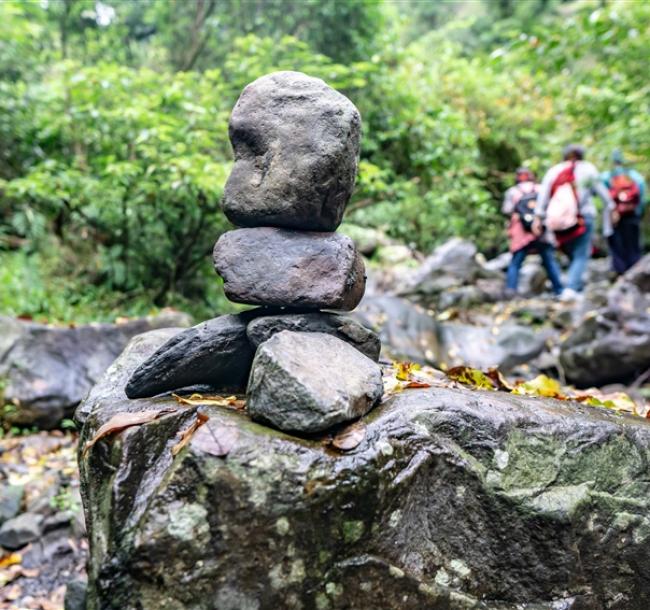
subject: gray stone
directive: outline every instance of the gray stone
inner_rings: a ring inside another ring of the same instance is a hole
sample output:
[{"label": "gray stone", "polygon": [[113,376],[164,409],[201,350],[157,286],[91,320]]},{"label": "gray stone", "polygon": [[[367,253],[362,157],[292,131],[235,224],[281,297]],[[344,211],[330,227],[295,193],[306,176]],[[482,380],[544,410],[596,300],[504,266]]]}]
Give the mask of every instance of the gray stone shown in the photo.
[{"label": "gray stone", "polygon": [[91,324],[72,327],[55,326],[0,317],[0,367],[0,381],[4,381],[3,402],[15,406],[5,412],[4,419],[11,424],[36,426],[47,429],[55,427],[66,417],[70,417],[74,409],[122,350],[133,336],[152,329],[189,325],[188,315],[177,312],[167,312],[156,316],[132,320],[117,324]]},{"label": "gray stone", "polygon": [[233,110],[230,120],[229,133],[235,155],[235,163],[225,187],[223,209],[227,217],[235,224],[241,226],[276,226],[303,230],[334,231],[341,222],[344,209],[351,195],[356,175],[361,123],[359,112],[349,100],[322,81],[297,72],[278,72],[261,77],[245,88]]},{"label": "gray stone", "polygon": [[20,515],[4,522],[0,529],[0,546],[10,550],[18,549],[35,540],[41,535],[42,529],[43,516],[32,513],[24,513]]},{"label": "gray stone", "polygon": [[204,322],[177,334],[137,367],[127,384],[125,391],[128,398],[142,398],[201,384],[209,385],[216,391],[226,390],[236,392],[245,389],[254,353],[246,335],[246,326],[256,312],[246,312],[241,314],[221,316]]},{"label": "gray stone", "polygon": [[12,485],[2,483],[4,484],[0,484],[0,526],[6,521],[14,517],[19,513],[24,493],[24,487],[21,485]]},{"label": "gray stone", "polygon": [[87,581],[86,579],[78,578],[67,583],[64,601],[64,610],[86,610],[86,603]]},{"label": "gray stone", "polygon": [[[605,609],[646,610],[650,605],[650,517],[649,422],[566,401],[521,397],[506,393],[438,388],[402,391],[367,415],[365,440],[346,454],[324,447],[320,440],[297,438],[251,422],[244,414],[214,406],[201,408],[210,419],[203,427],[220,439],[225,432],[237,438],[224,458],[205,450],[209,433],[196,435],[176,457],[170,450],[196,418],[190,408],[101,440],[80,463],[90,542],[88,609],[229,608],[267,610],[292,607],[341,609],[430,610]],[[135,360],[129,349],[98,387],[80,439],[82,446],[113,413],[175,406],[171,398],[126,401],[121,389]]]},{"label": "gray stone", "polygon": [[[568,380],[580,387],[613,383],[632,383],[650,367],[650,255],[646,255],[614,284],[606,294],[602,286],[599,300],[588,292],[589,301],[585,302],[575,328],[561,345],[560,361]],[[599,304],[603,306],[595,310]]]},{"label": "gray stone", "polygon": [[536,331],[527,327],[513,324],[496,325],[493,327],[477,326],[455,322],[446,322],[439,325],[440,361],[448,366],[465,365],[482,369],[496,367],[505,372],[517,365],[526,363],[540,355],[544,351],[550,331]]},{"label": "gray stone", "polygon": [[285,314],[259,317],[250,322],[247,328],[247,335],[252,344],[257,347],[282,330],[287,330],[299,332],[317,332],[330,334],[350,344],[371,359],[377,361],[379,357],[381,346],[379,338],[376,333],[368,329],[350,317],[324,312],[313,312],[300,314]]},{"label": "gray stone", "polygon": [[438,324],[431,312],[403,298],[389,295],[366,296],[352,316],[366,326],[378,333],[381,343],[383,355],[390,359],[411,361],[423,364],[435,364],[440,362],[441,353],[438,336]]},{"label": "gray stone", "polygon": [[365,273],[363,261],[350,238],[334,233],[301,232],[266,227],[231,231],[221,236],[215,246],[213,255],[216,271],[224,278],[224,291],[230,300],[241,303],[299,308],[349,310],[355,307],[363,295],[365,284]]},{"label": "gray stone", "polygon": [[378,365],[345,342],[329,334],[282,331],[258,347],[254,360],[247,390],[247,410],[254,420],[269,423],[283,431],[314,433],[357,418],[365,414],[377,404],[383,394],[382,373]]}]

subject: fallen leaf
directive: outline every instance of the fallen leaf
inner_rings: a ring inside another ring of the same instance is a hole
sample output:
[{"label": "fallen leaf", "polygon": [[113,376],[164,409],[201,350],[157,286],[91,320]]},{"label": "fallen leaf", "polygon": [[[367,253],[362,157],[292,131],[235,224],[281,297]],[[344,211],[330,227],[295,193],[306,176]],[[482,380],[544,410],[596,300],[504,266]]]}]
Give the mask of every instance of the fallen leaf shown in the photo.
[{"label": "fallen leaf", "polygon": [[362,421],[357,421],[338,432],[331,440],[331,446],[343,451],[349,451],[355,448],[365,439],[366,433],[366,426]]},{"label": "fallen leaf", "polygon": [[198,428],[204,424],[209,420],[209,417],[203,413],[197,411],[195,420],[192,423],[182,434],[181,439],[178,443],[173,446],[171,451],[173,456],[175,456],[187,445]]},{"label": "fallen leaf", "polygon": [[19,598],[22,594],[22,588],[19,584],[14,584],[5,591],[3,592],[3,596],[5,600],[14,601]]},{"label": "fallen leaf", "polygon": [[118,433],[129,427],[140,425],[150,422],[160,417],[165,414],[171,413],[175,409],[170,409],[156,410],[152,409],[139,412],[133,412],[119,413],[110,418],[110,420],[101,426],[97,431],[91,440],[84,445],[83,454],[84,458],[88,451],[101,439],[109,435]]},{"label": "fallen leaf", "polygon": [[479,370],[474,368],[463,366],[459,366],[449,369],[446,373],[449,378],[455,381],[480,389],[495,390],[495,386],[491,379],[486,374]]},{"label": "fallen leaf", "polygon": [[486,372],[486,376],[490,378],[490,379],[498,390],[502,390],[511,391],[514,389],[514,386],[508,382],[504,375],[496,367],[492,367]]},{"label": "fallen leaf", "polygon": [[418,370],[421,366],[416,363],[410,362],[398,362],[394,364],[396,373],[395,376],[398,380],[403,381],[408,381],[414,371]]},{"label": "fallen leaf", "polygon": [[238,430],[235,426],[229,425],[220,425],[207,423],[208,424],[199,428],[192,438],[192,446],[199,449],[204,452],[217,457],[225,457],[230,453],[236,444],[239,434]]},{"label": "fallen leaf", "polygon": [[529,381],[517,384],[512,391],[513,394],[521,395],[538,396],[562,399],[566,399],[561,387],[560,383],[556,380],[542,374]]},{"label": "fallen leaf", "polygon": [[22,561],[22,555],[18,553],[8,553],[0,556],[0,569],[9,567],[10,566],[20,564]]},{"label": "fallen leaf", "polygon": [[223,397],[221,396],[204,396],[200,394],[193,394],[188,397],[184,397],[174,394],[171,395],[181,404],[192,406],[202,406],[207,405],[234,408],[240,410],[245,407],[245,401],[234,396]]},{"label": "fallen leaf", "polygon": [[431,387],[431,383],[416,380],[412,380],[408,382],[402,387],[407,388],[427,388]]}]

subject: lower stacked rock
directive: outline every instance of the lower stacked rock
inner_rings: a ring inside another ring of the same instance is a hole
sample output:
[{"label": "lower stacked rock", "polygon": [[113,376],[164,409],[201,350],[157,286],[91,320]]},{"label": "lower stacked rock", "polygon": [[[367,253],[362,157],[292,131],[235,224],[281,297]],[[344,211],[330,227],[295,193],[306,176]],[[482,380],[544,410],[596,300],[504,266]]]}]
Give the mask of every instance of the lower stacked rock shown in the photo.
[{"label": "lower stacked rock", "polygon": [[203,385],[216,392],[247,393],[247,407],[251,418],[288,432],[310,434],[362,417],[380,401],[383,391],[381,370],[377,363],[381,347],[377,335],[350,318],[325,310],[350,311],[358,305],[366,288],[364,263],[351,238],[335,233],[352,190],[358,157],[360,118],[352,102],[320,81],[299,73],[283,72],[260,78],[244,90],[231,115],[230,135],[235,153],[235,165],[225,189],[224,211],[240,228],[223,234],[215,245],[213,256],[216,272],[223,278],[225,295],[232,301],[260,307],[240,314],[222,316],[200,324],[173,337],[135,370],[125,389],[128,398],[142,398]]}]

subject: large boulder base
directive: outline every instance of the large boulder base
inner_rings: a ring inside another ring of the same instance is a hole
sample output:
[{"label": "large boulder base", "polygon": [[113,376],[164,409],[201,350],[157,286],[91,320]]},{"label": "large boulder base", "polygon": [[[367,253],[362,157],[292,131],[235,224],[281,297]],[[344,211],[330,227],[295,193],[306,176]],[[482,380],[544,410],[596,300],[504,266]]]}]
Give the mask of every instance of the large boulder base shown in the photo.
[{"label": "large boulder base", "polygon": [[[435,388],[403,391],[366,416],[366,438],[348,454],[331,450],[317,440],[305,440],[253,423],[246,414],[217,407],[203,407],[208,433],[198,434],[174,457],[171,450],[196,417],[194,408],[182,409],[98,442],[80,463],[90,542],[88,610],[119,610],[327,608],[357,608],[459,610],[646,610],[650,605],[650,470],[650,422],[572,403],[489,392]],[[173,399],[126,400],[122,387],[143,356],[156,350],[167,337],[156,333],[135,339],[84,403],[81,448],[111,416],[121,412],[173,408]],[[216,452],[207,439],[222,440]]]},{"label": "large boulder base", "polygon": [[352,310],[362,298],[365,286],[365,273],[363,261],[351,239],[343,235],[332,233],[302,232],[264,227],[249,229],[241,229],[224,233],[216,243],[213,255],[215,268],[224,281],[224,292],[230,300],[240,303],[296,308]]},{"label": "large boulder base", "polygon": [[283,314],[259,317],[250,322],[247,328],[247,336],[255,348],[282,330],[301,332],[317,332],[330,334],[350,344],[372,360],[377,361],[379,357],[381,345],[378,335],[350,317],[324,312],[311,312],[299,314]]},{"label": "large boulder base", "polygon": [[223,209],[227,217],[238,226],[276,226],[303,230],[334,231],[341,222],[343,212],[352,192],[356,175],[361,119],[358,111],[350,101],[321,80],[296,72],[276,72],[262,77],[245,87],[233,110],[229,125],[229,133],[235,154],[235,163],[225,187]]},{"label": "large boulder base", "polygon": [[217,391],[243,391],[246,386],[254,352],[246,334],[246,325],[255,314],[254,310],[238,314],[224,315],[204,322],[176,334],[140,365],[133,373],[126,386],[126,395],[130,398],[142,398],[197,385],[207,385]]},{"label": "large boulder base", "polygon": [[247,392],[247,402],[248,412],[254,420],[264,422],[284,431],[295,431],[308,434],[323,431],[335,425],[361,417],[378,403],[383,393],[382,372],[378,365],[346,342],[330,334],[286,331],[279,332],[258,347],[252,367]]},{"label": "large boulder base", "polygon": [[0,404],[12,405],[3,414],[4,419],[14,425],[33,425],[47,429],[55,427],[66,417],[71,417],[74,409],[124,348],[131,338],[138,334],[157,328],[189,326],[190,322],[189,315],[169,311],[156,316],[130,320],[115,324],[90,324],[71,327],[50,325],[4,317],[0,317]]}]

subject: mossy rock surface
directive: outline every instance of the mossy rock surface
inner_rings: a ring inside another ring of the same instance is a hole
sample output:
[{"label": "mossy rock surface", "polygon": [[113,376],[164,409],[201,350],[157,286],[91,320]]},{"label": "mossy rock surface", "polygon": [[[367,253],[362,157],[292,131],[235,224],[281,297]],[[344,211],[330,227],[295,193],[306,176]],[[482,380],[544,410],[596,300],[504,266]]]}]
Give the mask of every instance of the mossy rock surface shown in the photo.
[{"label": "mossy rock surface", "polygon": [[[435,388],[404,391],[366,416],[367,434],[361,445],[347,453],[334,452],[315,439],[300,439],[251,422],[244,413],[217,407],[199,407],[211,419],[175,457],[172,448],[197,415],[192,406],[99,441],[80,461],[84,501],[91,544],[89,609],[199,610],[330,609],[471,609],[502,610],[599,609],[644,610],[650,607],[650,425],[644,420],[616,416],[602,410],[544,399],[531,399],[504,394]],[[171,398],[127,400],[122,389],[132,369],[167,338],[163,330],[136,337],[77,412],[84,425],[80,447],[115,413],[177,407]],[[224,456],[211,455],[209,430],[231,450]]]}]

